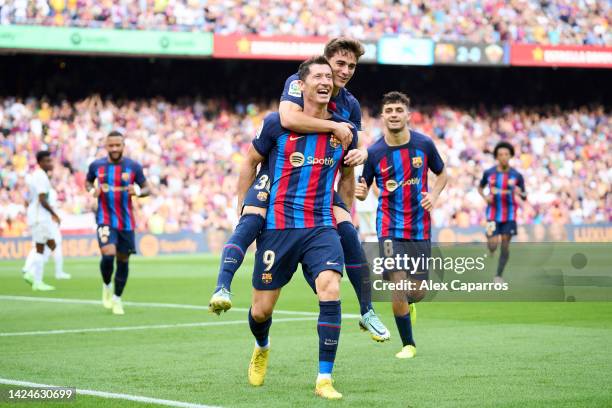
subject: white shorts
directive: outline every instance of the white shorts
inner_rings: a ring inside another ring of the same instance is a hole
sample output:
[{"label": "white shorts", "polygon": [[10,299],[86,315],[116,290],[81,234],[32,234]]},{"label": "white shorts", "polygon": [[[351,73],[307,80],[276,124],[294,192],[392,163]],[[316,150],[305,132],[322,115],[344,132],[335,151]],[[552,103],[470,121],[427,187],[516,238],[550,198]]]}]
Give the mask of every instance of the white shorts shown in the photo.
[{"label": "white shorts", "polygon": [[57,224],[51,222],[49,223],[40,223],[34,224],[31,228],[32,235],[32,239],[35,243],[42,244],[46,244],[50,240],[57,240],[57,236],[60,235],[59,228]]}]

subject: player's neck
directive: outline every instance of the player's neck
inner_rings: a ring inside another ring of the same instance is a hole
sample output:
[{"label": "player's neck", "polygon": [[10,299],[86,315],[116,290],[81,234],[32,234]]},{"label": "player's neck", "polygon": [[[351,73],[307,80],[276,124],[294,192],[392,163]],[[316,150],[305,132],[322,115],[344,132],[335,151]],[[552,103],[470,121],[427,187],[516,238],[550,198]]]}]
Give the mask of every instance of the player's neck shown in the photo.
[{"label": "player's neck", "polygon": [[110,156],[108,157],[107,158],[108,162],[112,164],[118,164],[122,162],[123,158],[123,156],[117,160],[113,160]]},{"label": "player's neck", "polygon": [[510,167],[509,165],[503,166],[498,164],[497,166],[497,170],[501,172],[505,172],[509,171]]},{"label": "player's neck", "polygon": [[336,87],[334,87],[332,91],[332,97],[336,97],[339,93],[342,88]]},{"label": "player's neck", "polygon": [[410,140],[410,132],[407,127],[401,131],[397,132],[393,132],[386,130],[384,133],[384,138],[386,143],[390,146],[399,146],[408,143]]},{"label": "player's neck", "polygon": [[327,104],[305,104],[303,111],[306,115],[321,119],[328,119],[331,115],[327,109]]}]

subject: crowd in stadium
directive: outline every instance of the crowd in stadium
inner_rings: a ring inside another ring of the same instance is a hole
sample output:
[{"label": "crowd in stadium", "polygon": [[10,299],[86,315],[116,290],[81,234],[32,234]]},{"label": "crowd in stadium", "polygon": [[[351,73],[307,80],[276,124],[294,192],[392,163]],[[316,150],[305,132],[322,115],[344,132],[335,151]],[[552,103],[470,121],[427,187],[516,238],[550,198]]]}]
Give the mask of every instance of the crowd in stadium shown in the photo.
[{"label": "crowd in stadium", "polygon": [[569,44],[612,45],[612,35],[610,29],[611,3],[606,0],[555,0],[549,1],[527,0],[472,0],[461,2],[449,0],[433,0],[425,2],[413,2],[406,0],[331,1],[325,0],[314,0],[306,2],[283,0],[257,1],[202,0],[0,0],[0,24],[27,24],[128,29],[146,29],[214,32],[219,34],[306,35],[329,36],[348,35],[360,39],[377,39],[384,35],[397,34],[438,39],[483,42],[510,41],[545,44]]},{"label": "crowd in stadium", "polygon": [[[137,205],[139,229],[156,233],[206,229],[231,230],[237,219],[235,210],[237,169],[263,117],[275,104],[230,106],[219,100],[196,101],[187,100],[173,104],[160,99],[112,101],[93,96],[80,102],[52,104],[43,99],[0,98],[0,236],[24,236],[29,234],[26,223],[27,189],[25,177],[35,166],[35,152],[46,147],[52,151],[57,162],[52,183],[57,190],[64,214],[82,214],[92,211],[96,202],[85,190],[85,173],[91,160],[105,154],[103,147],[104,137],[112,128],[126,132],[126,154],[143,164],[147,176],[154,188],[154,196],[140,200]],[[432,136],[446,160],[451,180],[433,215],[434,226],[459,226],[484,225],[484,203],[477,193],[476,186],[484,170],[493,164],[492,148],[500,139],[508,140],[516,146],[517,153],[513,163],[525,176],[529,201],[519,211],[519,223],[546,224],[612,222],[612,207],[609,194],[612,181],[612,156],[608,153],[612,134],[612,121],[601,106],[574,110],[547,109],[543,112],[509,107],[499,111],[470,111],[446,106],[414,107],[411,127]],[[370,145],[380,133],[380,121],[365,109],[363,124]]]}]

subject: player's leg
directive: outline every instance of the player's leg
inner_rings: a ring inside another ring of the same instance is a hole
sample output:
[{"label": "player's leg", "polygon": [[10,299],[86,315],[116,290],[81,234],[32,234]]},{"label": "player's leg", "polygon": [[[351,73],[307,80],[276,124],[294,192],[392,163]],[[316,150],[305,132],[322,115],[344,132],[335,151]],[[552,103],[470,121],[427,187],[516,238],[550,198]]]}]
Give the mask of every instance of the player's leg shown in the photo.
[{"label": "player's leg", "polygon": [[281,288],[271,290],[261,290],[253,289],[252,304],[248,314],[249,327],[255,339],[255,344],[248,371],[248,377],[250,385],[259,386],[264,383],[269,356],[269,333],[272,322],[272,315],[274,307],[280,295]]},{"label": "player's leg", "polygon": [[115,257],[117,252],[116,244],[118,238],[115,230],[111,230],[110,226],[100,225],[97,229],[97,235],[101,253],[101,258],[99,266],[103,282],[102,295],[103,306],[108,309],[112,309],[112,278],[114,270]]},{"label": "player's leg", "polygon": [[502,276],[504,270],[509,258],[509,248],[512,237],[513,236],[509,234],[505,234],[501,236],[500,257],[499,257],[496,275],[495,282],[504,283]]},{"label": "player's leg", "polygon": [[360,326],[363,330],[367,330],[375,341],[385,341],[390,339],[390,334],[388,330],[380,320],[374,310],[371,301],[371,286],[370,282],[368,262],[361,244],[358,233],[352,222],[351,215],[336,192],[334,195],[334,205],[333,209],[337,224],[337,229],[340,239],[344,256],[346,272],[356,294],[360,307],[360,313],[362,317],[359,322]]},{"label": "player's leg", "polygon": [[37,254],[36,247],[36,243],[32,240],[32,247],[29,252],[22,270],[24,280],[31,285],[33,281],[33,265],[36,252]]},{"label": "player's leg", "polygon": [[487,243],[487,247],[491,255],[494,254],[499,244],[499,235],[497,231],[497,223],[494,221],[488,221],[486,231]]},{"label": "player's leg", "polygon": [[302,270],[307,281],[318,297],[319,303],[319,315],[317,329],[319,340],[319,369],[316,381],[315,390],[316,395],[329,399],[339,399],[343,396],[333,387],[331,378],[338,345],[341,327],[341,316],[340,285],[344,263],[340,240],[338,235],[332,228],[315,228],[307,233],[302,242]]},{"label": "player's leg", "polygon": [[234,275],[241,265],[248,247],[253,243],[264,227],[269,197],[269,176],[266,170],[262,170],[248,191],[244,201],[240,220],[233,233],[224,246],[222,251],[217,283],[215,290],[209,302],[209,311],[219,314],[231,308],[231,285]]},{"label": "player's leg", "polygon": [[[402,342],[402,348],[400,352],[396,353],[396,357],[401,359],[412,358],[416,355],[416,345],[413,334],[413,321],[412,316],[414,308],[410,306],[423,297],[418,291],[405,291],[399,290],[392,293],[392,308],[399,335]],[[398,283],[407,279],[406,272],[400,272],[390,273],[391,281]]]},{"label": "player's leg", "polygon": [[52,253],[54,259],[55,273],[55,279],[70,279],[71,275],[64,272],[63,267],[64,263],[63,259],[62,240],[61,232],[58,226],[55,224],[53,232],[53,236],[56,244],[56,248]]},{"label": "player's leg", "polygon": [[36,251],[33,258],[32,267],[32,289],[36,291],[47,291],[56,289],[52,286],[48,285],[43,282],[44,262],[44,251],[46,244],[53,248],[55,244],[50,234],[48,226],[44,224],[37,224],[32,228],[32,232],[35,243],[35,249]]},{"label": "player's leg", "polygon": [[133,231],[117,231],[116,262],[116,269],[114,279],[114,291],[112,299],[112,312],[116,315],[121,315],[125,314],[122,303],[121,298],[128,280],[129,272],[129,262],[130,254],[135,253],[135,235]]},{"label": "player's leg", "polygon": [[255,265],[252,277],[253,295],[252,305],[249,311],[249,325],[256,342],[249,366],[248,373],[249,383],[255,386],[261,386],[265,379],[269,354],[269,332],[272,321],[272,313],[282,287],[289,282],[297,267],[299,256],[299,234],[291,230],[266,230],[257,238],[257,250],[255,256]]}]

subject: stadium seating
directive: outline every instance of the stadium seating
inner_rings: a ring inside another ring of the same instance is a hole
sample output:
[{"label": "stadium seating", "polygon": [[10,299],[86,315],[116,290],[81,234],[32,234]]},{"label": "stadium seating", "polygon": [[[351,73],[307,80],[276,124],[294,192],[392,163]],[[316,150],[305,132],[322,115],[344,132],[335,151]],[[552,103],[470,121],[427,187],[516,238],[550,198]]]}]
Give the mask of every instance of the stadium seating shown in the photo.
[{"label": "stadium seating", "polygon": [[348,1],[344,2],[317,0],[302,3],[286,0],[275,0],[263,3],[255,2],[214,1],[196,0],[141,0],[137,1],[111,0],[40,0],[35,2],[21,1],[0,2],[0,24],[25,24],[123,29],[144,29],[186,31],[206,31],[220,34],[305,35],[331,36],[348,35],[361,39],[376,39],[387,34],[405,34],[415,37],[431,37],[435,39],[482,42],[514,41],[519,43],[612,45],[612,35],[610,31],[610,2],[605,0],[584,1],[556,0],[545,2],[533,0],[471,0],[463,2],[448,0],[434,0],[426,2],[412,2],[405,0]]},{"label": "stadium seating", "polygon": [[[53,182],[59,194],[63,212],[67,214],[83,214],[92,210],[95,201],[85,192],[85,175],[88,165],[94,158],[104,154],[103,137],[112,129],[122,129],[128,134],[126,154],[142,163],[156,193],[152,198],[140,200],[137,206],[138,218],[148,220],[138,227],[154,233],[209,229],[230,230],[236,220],[235,205],[237,170],[253,136],[269,106],[246,105],[226,106],[218,100],[192,101],[175,105],[161,99],[135,100],[119,102],[93,96],[77,102],[50,103],[43,99],[0,98],[0,236],[26,236],[25,213],[27,194],[25,176],[35,165],[35,152],[45,147],[53,151],[58,161]],[[569,223],[576,224],[612,221],[612,207],[609,195],[612,178],[612,158],[607,151],[612,124],[602,107],[583,108],[564,111],[554,107],[540,111],[507,107],[502,110],[468,111],[447,106],[415,107],[412,122],[414,128],[432,136],[447,161],[451,182],[433,216],[435,226],[468,226],[484,224],[484,204],[475,189],[484,169],[494,163],[490,153],[495,143],[504,138],[518,147],[514,164],[525,176],[529,200],[519,213],[519,223]],[[369,145],[380,133],[380,122],[364,109],[364,127]]]}]

